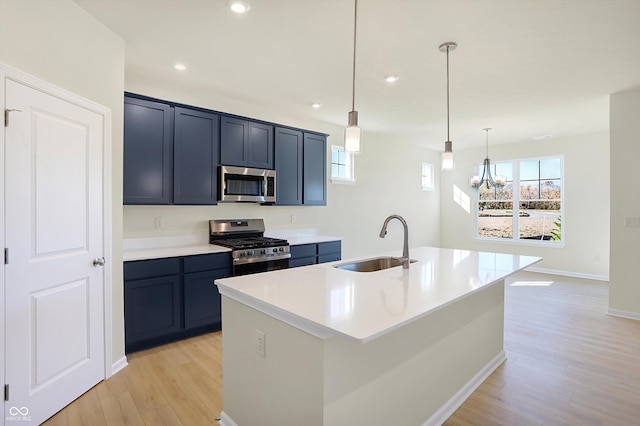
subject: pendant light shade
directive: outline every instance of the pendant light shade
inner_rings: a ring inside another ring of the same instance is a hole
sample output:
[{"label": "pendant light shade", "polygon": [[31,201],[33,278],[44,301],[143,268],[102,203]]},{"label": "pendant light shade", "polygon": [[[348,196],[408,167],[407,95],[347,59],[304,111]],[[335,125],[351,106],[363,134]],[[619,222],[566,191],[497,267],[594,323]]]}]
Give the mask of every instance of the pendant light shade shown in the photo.
[{"label": "pendant light shade", "polygon": [[482,176],[481,177],[477,175],[473,176],[470,183],[472,187],[478,189],[485,183],[487,189],[489,189],[493,186],[499,188],[505,186],[505,179],[501,176],[496,176],[494,180],[491,171],[491,165],[488,153],[488,133],[491,128],[486,128],[482,129],[486,132],[486,158],[484,159],[483,166]]},{"label": "pendant light shade", "polygon": [[452,171],[455,169],[454,156],[452,146],[452,142],[450,139],[450,124],[449,113],[450,107],[449,84],[449,52],[455,50],[458,45],[454,42],[449,42],[439,45],[439,51],[445,53],[446,53],[447,94],[447,139],[445,142],[445,149],[442,155],[441,171]]},{"label": "pendant light shade", "polygon": [[360,154],[362,151],[362,130],[358,125],[358,113],[355,109],[355,82],[356,60],[356,40],[357,18],[357,0],[355,0],[354,21],[353,53],[353,63],[352,86],[352,109],[348,115],[348,125],[345,130],[345,152],[352,154]]}]

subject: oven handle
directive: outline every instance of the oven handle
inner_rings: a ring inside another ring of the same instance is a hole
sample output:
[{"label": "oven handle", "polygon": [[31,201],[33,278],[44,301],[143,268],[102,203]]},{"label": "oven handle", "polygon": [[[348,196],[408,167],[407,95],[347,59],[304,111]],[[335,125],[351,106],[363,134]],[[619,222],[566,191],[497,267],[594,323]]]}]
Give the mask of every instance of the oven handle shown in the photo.
[{"label": "oven handle", "polygon": [[265,262],[276,260],[287,259],[291,257],[291,253],[283,253],[281,254],[277,254],[265,256],[257,258],[233,258],[233,265],[238,265],[254,263]]}]

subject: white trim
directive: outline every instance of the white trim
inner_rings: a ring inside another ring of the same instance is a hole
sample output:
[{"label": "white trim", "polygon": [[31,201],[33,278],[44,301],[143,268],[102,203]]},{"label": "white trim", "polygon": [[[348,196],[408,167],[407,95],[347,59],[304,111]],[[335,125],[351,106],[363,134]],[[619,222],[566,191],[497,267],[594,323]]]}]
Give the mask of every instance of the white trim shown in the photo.
[{"label": "white trim", "polygon": [[557,270],[555,269],[549,269],[533,267],[526,268],[526,272],[527,271],[554,275],[585,279],[600,281],[609,282],[609,277],[605,275],[587,274],[578,272]]},{"label": "white trim", "polygon": [[231,417],[227,415],[224,411],[222,411],[220,417],[219,424],[222,426],[238,426],[231,418]]},{"label": "white trim", "polygon": [[[112,248],[112,184],[111,180],[112,160],[111,109],[64,89],[4,64],[0,64],[0,78],[2,78],[2,88],[0,92],[2,96],[2,106],[6,102],[4,92],[5,80],[9,79],[21,84],[96,113],[103,117],[103,177],[104,181],[103,190],[103,253],[106,263],[109,267],[103,268],[104,288],[104,301],[103,305],[104,315],[104,376],[108,379],[112,374],[112,266],[113,259]],[[2,206],[2,238],[3,248],[5,243],[4,228],[4,193],[0,191]],[[4,320],[4,282],[0,281],[2,285],[2,294],[0,298],[2,316]],[[6,343],[4,329],[0,332],[2,341],[4,347]],[[4,148],[4,130],[0,140]],[[4,164],[4,154],[0,154],[3,166]],[[3,367],[2,379],[4,384],[4,369]],[[4,354],[1,359],[4,367]],[[1,188],[4,188],[4,181],[2,180]],[[2,125],[4,129],[4,117]]]},{"label": "white trim", "polygon": [[[507,238],[489,237],[476,237],[472,238],[477,242],[494,244],[496,243],[508,245],[533,246],[543,247],[548,248],[564,248],[565,246],[564,241],[556,242],[557,241],[547,240],[542,241],[540,240],[535,240]],[[477,220],[476,222],[476,230],[477,228]]]},{"label": "white trim", "polygon": [[[6,70],[4,66],[0,63],[0,76],[1,80],[0,87],[0,100],[2,107],[2,112],[0,122],[2,129],[0,133],[0,164],[2,168],[0,175],[0,241],[2,244],[2,248],[6,248],[5,233],[6,226],[4,214],[5,210],[5,196],[4,192],[5,182],[5,159],[4,155],[5,149],[5,133],[4,110],[7,108],[5,94],[5,74]],[[5,375],[6,364],[5,353],[6,344],[5,327],[5,284],[4,280],[5,272],[5,266],[4,249],[2,252],[2,272],[0,275],[0,318],[2,322],[2,327],[0,327],[0,340],[3,350],[0,351],[0,383],[6,384]],[[5,425],[5,416],[3,415],[0,421],[0,425]]]},{"label": "white trim", "polygon": [[616,309],[608,308],[606,312],[607,315],[623,318],[640,321],[640,313],[633,312],[620,310]]},{"label": "white trim", "polygon": [[333,178],[332,176],[331,181],[331,183],[334,184],[353,185],[355,184],[355,179],[351,180],[350,179],[338,178]]},{"label": "white trim", "polygon": [[121,357],[121,358],[111,365],[111,368],[109,376],[115,375],[117,373],[126,367],[128,364],[126,356]]},{"label": "white trim", "polygon": [[506,355],[503,350],[491,360],[443,405],[421,426],[438,426],[443,424],[466,400],[502,363],[506,361]]}]

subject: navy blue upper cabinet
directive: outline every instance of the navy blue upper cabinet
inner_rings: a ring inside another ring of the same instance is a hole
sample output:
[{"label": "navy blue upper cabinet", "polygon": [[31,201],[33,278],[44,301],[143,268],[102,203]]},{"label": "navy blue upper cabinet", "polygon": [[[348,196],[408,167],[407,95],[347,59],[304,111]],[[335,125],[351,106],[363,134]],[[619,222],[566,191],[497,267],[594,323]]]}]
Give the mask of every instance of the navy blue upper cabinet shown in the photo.
[{"label": "navy blue upper cabinet", "polygon": [[[308,205],[326,205],[326,136],[312,133],[304,133],[303,146],[304,144],[303,167],[303,204]],[[278,181],[280,176],[277,176]]]},{"label": "navy blue upper cabinet", "polygon": [[173,143],[174,115],[173,108],[166,104],[133,98],[125,97],[124,108],[124,126],[123,179],[124,183],[123,192],[123,200],[125,204],[170,204],[172,200],[173,178]]},{"label": "navy blue upper cabinet", "polygon": [[255,168],[274,169],[274,143],[273,126],[266,124],[250,121],[228,116],[221,116],[220,145],[220,163],[224,165]]},{"label": "navy blue upper cabinet", "polygon": [[175,107],[174,165],[174,204],[207,205],[217,204],[217,173],[219,142],[219,116],[212,113],[179,107]]},{"label": "navy blue upper cabinet", "polygon": [[276,185],[276,205],[301,205],[303,200],[303,133],[297,130],[275,127],[275,155]]}]

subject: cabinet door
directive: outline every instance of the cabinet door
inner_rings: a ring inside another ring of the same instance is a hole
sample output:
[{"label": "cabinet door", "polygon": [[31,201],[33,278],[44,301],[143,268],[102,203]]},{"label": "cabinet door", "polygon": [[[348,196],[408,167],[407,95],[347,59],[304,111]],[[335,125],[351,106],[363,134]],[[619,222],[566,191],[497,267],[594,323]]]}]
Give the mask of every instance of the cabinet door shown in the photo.
[{"label": "cabinet door", "polygon": [[125,340],[126,351],[128,352],[162,342],[162,337],[181,331],[180,275],[172,275],[170,276],[159,277],[130,281],[126,281],[124,287]]},{"label": "cabinet door", "polygon": [[215,114],[178,107],[175,107],[174,167],[174,204],[205,205],[212,205],[217,204],[217,174],[219,143],[219,117]]},{"label": "cabinet door", "polygon": [[247,121],[226,116],[222,116],[220,124],[221,128],[220,137],[220,163],[225,165],[245,167],[247,163],[246,152],[246,147],[248,136],[248,125]]},{"label": "cabinet door", "polygon": [[216,325],[221,326],[222,319],[221,310],[221,298],[217,286],[213,283],[215,279],[231,276],[230,269],[222,269],[217,270],[185,274],[184,279],[184,307],[185,329],[188,329],[203,326],[211,326]]},{"label": "cabinet door", "polygon": [[248,131],[249,131],[247,143],[247,166],[253,168],[274,169],[274,147],[273,126],[259,123],[248,122]]},{"label": "cabinet door", "polygon": [[284,128],[275,128],[275,157],[276,183],[276,205],[302,205],[303,183],[303,135],[301,131]]},{"label": "cabinet door", "polygon": [[326,205],[326,136],[308,133],[304,133],[303,174],[303,204],[308,205]]},{"label": "cabinet door", "polygon": [[174,121],[173,108],[166,104],[138,99],[125,96],[124,111],[123,196],[123,204],[170,204],[172,200],[173,178],[173,129]]}]

